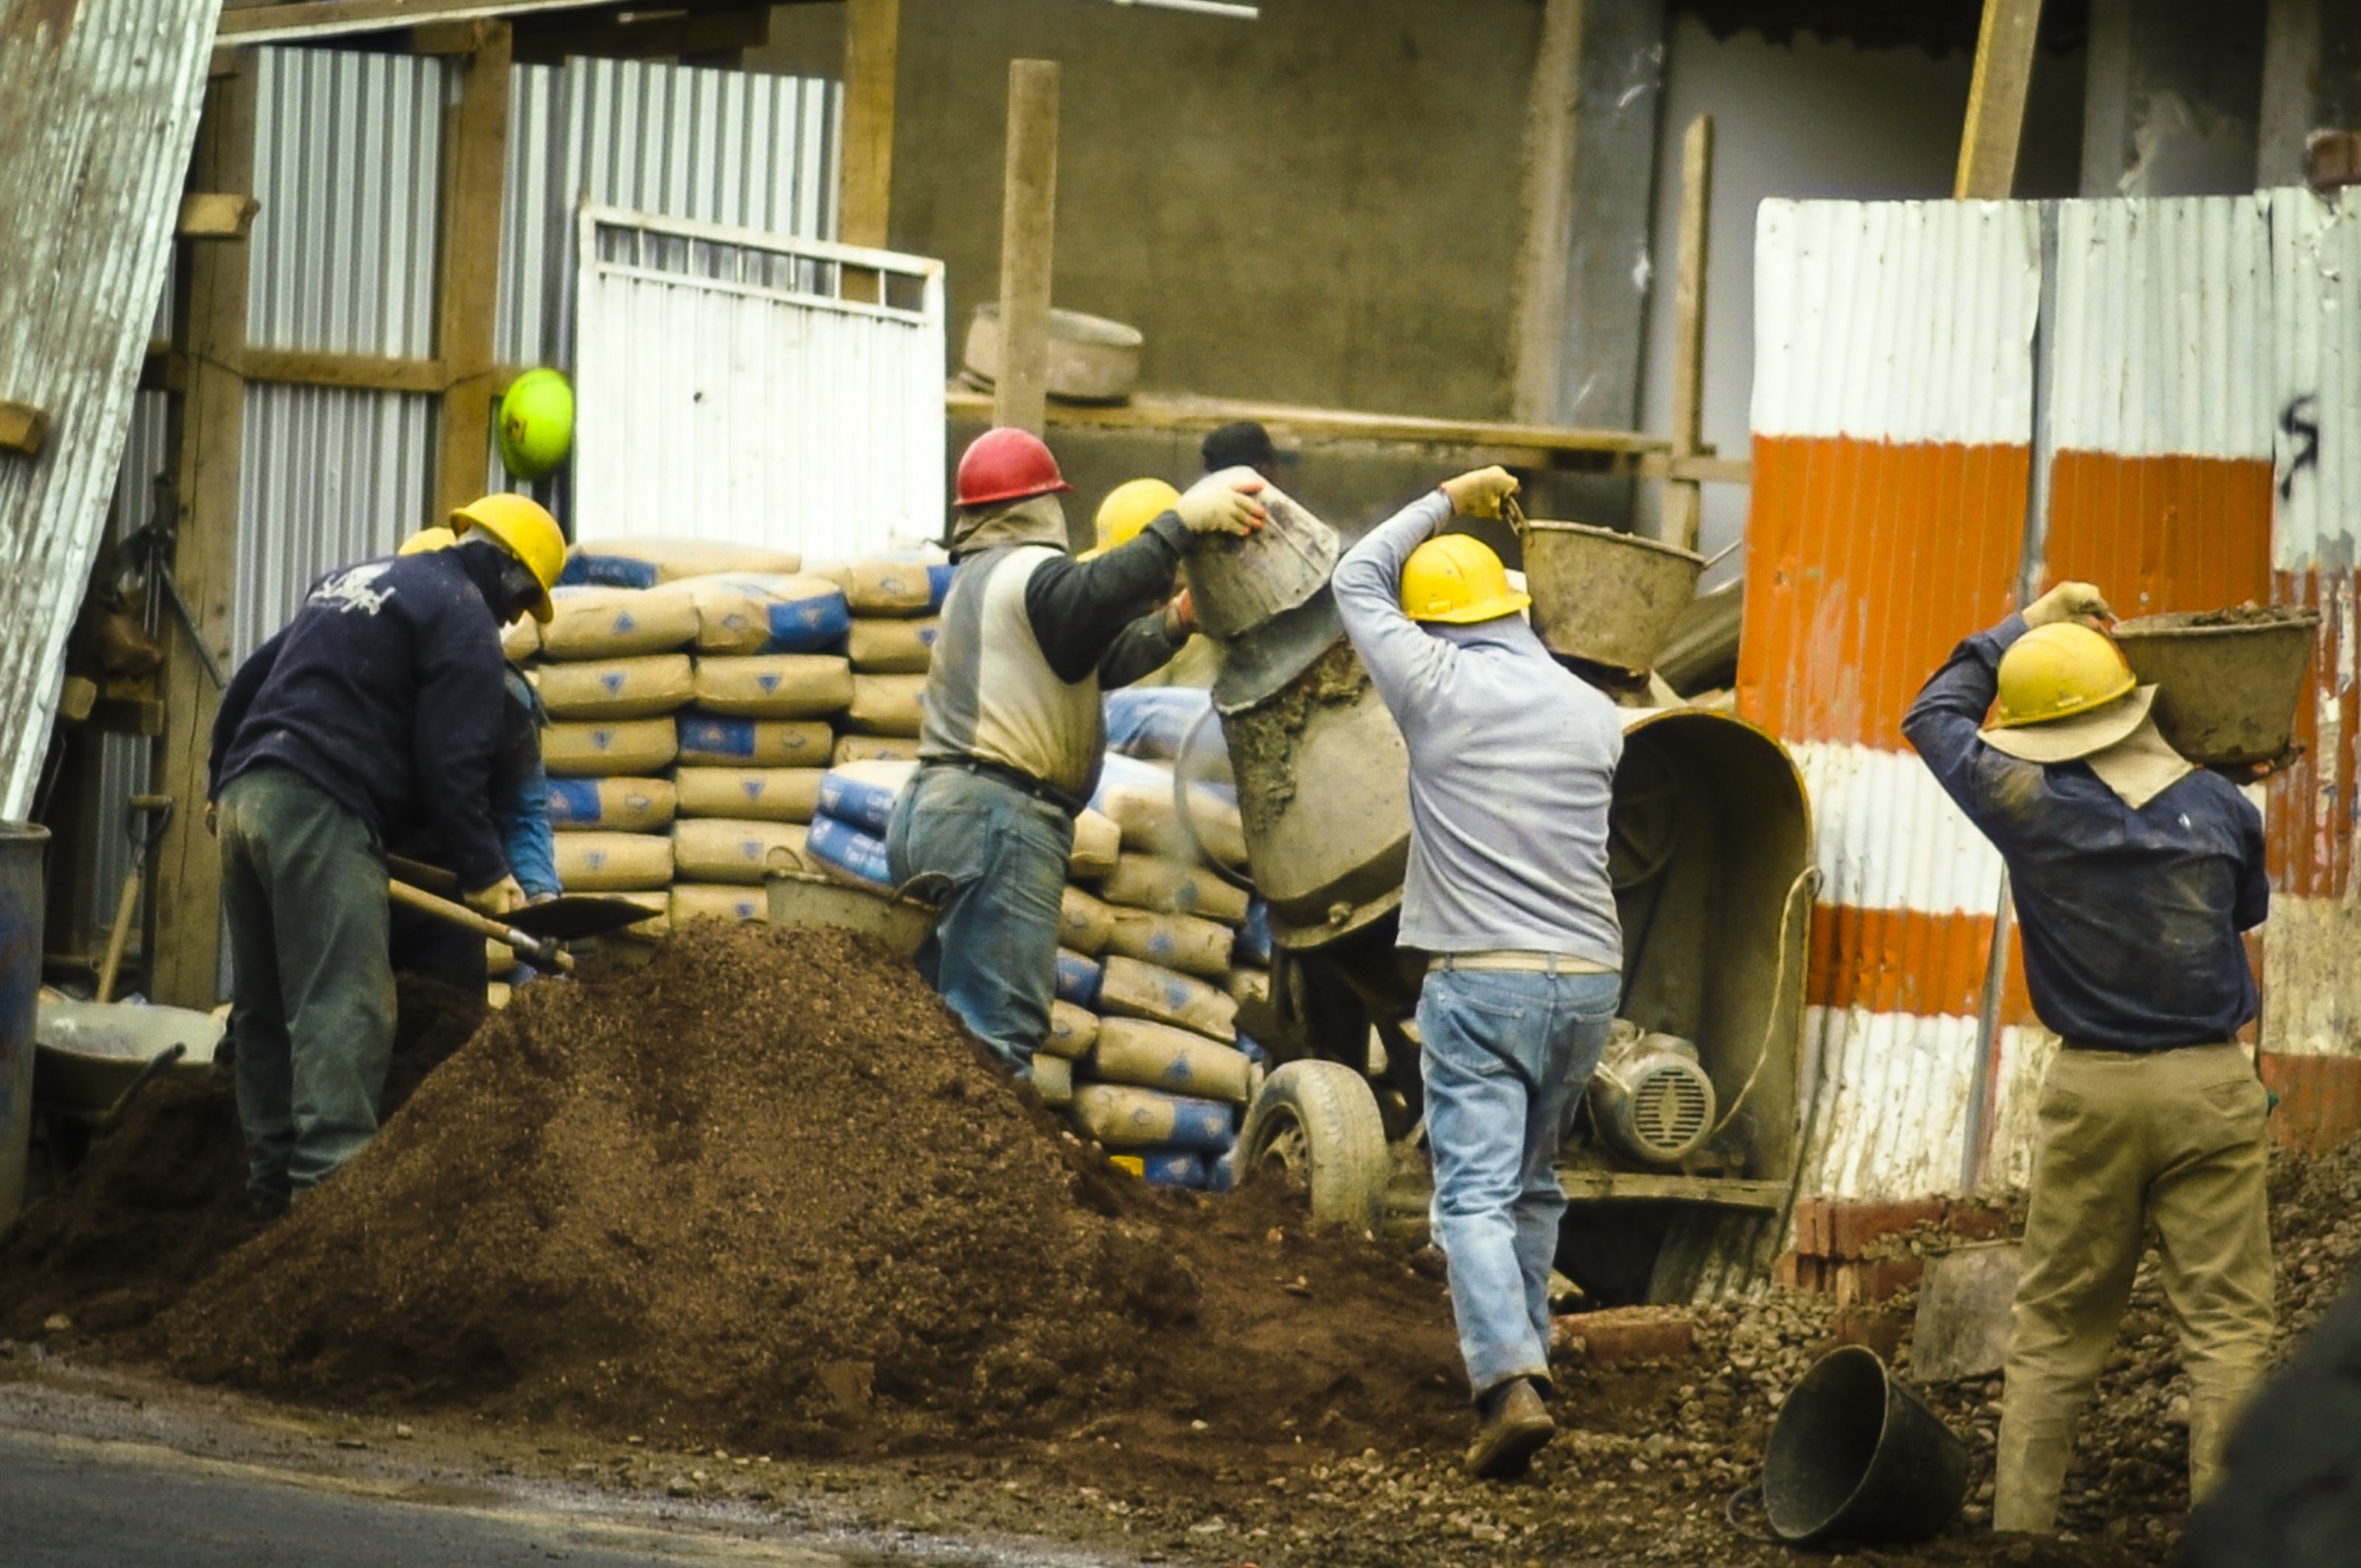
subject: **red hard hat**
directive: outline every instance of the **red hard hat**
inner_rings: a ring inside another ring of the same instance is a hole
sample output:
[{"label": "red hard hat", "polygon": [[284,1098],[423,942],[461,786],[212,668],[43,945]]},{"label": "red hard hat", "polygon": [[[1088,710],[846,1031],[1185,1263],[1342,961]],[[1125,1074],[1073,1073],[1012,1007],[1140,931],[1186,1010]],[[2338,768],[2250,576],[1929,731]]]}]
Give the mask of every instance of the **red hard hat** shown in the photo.
[{"label": "red hard hat", "polygon": [[1054,454],[1039,438],[1017,427],[997,427],[977,438],[961,456],[956,473],[956,503],[965,508],[1013,501],[1051,493],[1070,492],[1073,488],[1063,478]]}]

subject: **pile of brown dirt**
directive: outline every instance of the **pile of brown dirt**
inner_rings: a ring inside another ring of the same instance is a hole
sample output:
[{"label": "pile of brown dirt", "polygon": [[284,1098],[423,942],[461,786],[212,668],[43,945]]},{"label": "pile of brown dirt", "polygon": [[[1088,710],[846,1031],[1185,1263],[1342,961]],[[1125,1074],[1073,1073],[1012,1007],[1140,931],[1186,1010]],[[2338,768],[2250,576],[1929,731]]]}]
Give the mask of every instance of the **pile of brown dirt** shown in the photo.
[{"label": "pile of brown dirt", "polygon": [[490,1021],[348,1168],[199,1286],[159,1325],[158,1347],[188,1375],[340,1403],[454,1407],[781,1453],[899,1449],[997,1433],[1071,1435],[1102,1421],[1184,1429],[1195,1418],[1286,1442],[1303,1432],[1388,1444],[1454,1427],[1460,1417],[1447,1308],[1402,1259],[1354,1240],[1272,1232],[1275,1199],[1227,1203],[1155,1192],[1112,1173],[988,1061],[907,965],[873,941],[826,930],[704,927],[667,942],[649,966],[625,980],[534,987]]},{"label": "pile of brown dirt", "polygon": [[[199,1084],[164,1080],[141,1094],[118,1128],[97,1140],[61,1193],[32,1207],[0,1236],[0,1336],[32,1337],[52,1314],[65,1313],[78,1335],[102,1337],[141,1327],[173,1303],[218,1260],[261,1230],[244,1204],[245,1161],[229,1070],[223,1067]],[[486,1011],[480,1001],[433,982],[403,976],[397,984],[397,1033],[383,1103],[389,1116],[472,1034]]]}]

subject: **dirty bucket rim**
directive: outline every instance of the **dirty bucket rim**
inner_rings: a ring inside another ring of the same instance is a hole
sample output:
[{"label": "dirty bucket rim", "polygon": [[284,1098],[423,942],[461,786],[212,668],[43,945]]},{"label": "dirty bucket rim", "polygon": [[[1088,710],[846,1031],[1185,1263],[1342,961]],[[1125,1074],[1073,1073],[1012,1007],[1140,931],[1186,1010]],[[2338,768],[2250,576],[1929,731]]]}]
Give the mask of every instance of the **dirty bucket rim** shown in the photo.
[{"label": "dirty bucket rim", "polygon": [[2219,612],[2168,612],[2117,622],[2110,633],[2117,639],[2208,639],[2223,636],[2278,633],[2296,631],[2316,632],[2322,620],[2318,611],[2306,607],[2263,607],[2271,612],[2268,617],[2233,623],[2196,624],[2202,617]]},{"label": "dirty bucket rim", "polygon": [[46,826],[38,823],[0,819],[0,842],[39,842],[49,840],[52,831]]},{"label": "dirty bucket rim", "polygon": [[1667,542],[1604,526],[1560,519],[1527,518],[1523,526],[1527,532],[1563,532],[1617,541],[1696,564],[1702,572],[1708,560],[1701,554]]}]

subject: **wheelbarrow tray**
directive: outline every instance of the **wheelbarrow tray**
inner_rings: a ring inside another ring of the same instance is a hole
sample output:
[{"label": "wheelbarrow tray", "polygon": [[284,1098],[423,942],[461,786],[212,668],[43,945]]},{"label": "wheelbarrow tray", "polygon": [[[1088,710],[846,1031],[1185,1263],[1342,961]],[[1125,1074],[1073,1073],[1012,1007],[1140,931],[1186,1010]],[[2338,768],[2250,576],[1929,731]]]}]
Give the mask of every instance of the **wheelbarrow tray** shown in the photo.
[{"label": "wheelbarrow tray", "polygon": [[224,1023],[209,1013],[170,1006],[43,999],[37,1012],[34,1093],[36,1103],[71,1114],[94,1116],[107,1112],[152,1058],[176,1044],[187,1052],[168,1071],[168,1076],[186,1081],[202,1080],[211,1069],[214,1051],[224,1032]]}]

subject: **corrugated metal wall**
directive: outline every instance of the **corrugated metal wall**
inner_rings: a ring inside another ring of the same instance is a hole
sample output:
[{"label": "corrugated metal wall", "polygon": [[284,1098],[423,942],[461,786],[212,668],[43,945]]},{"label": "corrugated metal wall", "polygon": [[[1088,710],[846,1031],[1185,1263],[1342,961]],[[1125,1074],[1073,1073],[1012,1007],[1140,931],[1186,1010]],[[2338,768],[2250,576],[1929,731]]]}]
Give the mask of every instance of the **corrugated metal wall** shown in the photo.
[{"label": "corrugated metal wall", "polygon": [[165,273],[172,223],[196,133],[218,0],[122,0],[108,7],[16,8],[0,38],[0,388],[49,415],[49,438],[36,456],[0,455],[0,818],[24,818],[30,809],[51,731],[66,639],[106,521],[154,302]]}]

